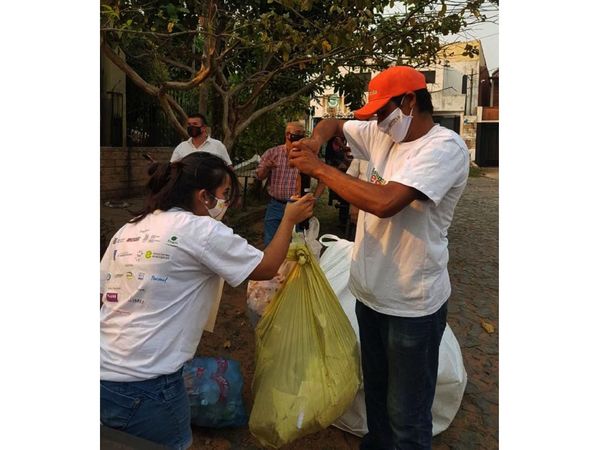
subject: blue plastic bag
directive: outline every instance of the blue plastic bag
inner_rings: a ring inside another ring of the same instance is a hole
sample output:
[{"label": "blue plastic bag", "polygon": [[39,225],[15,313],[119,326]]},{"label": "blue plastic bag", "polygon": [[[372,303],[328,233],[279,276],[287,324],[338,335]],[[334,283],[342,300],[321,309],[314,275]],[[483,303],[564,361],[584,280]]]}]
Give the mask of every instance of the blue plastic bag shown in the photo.
[{"label": "blue plastic bag", "polygon": [[248,417],[242,399],[243,380],[238,361],[216,357],[197,357],[187,362],[183,368],[183,376],[190,403],[191,413],[191,423],[198,426],[215,428],[230,427],[242,427],[247,425]]}]

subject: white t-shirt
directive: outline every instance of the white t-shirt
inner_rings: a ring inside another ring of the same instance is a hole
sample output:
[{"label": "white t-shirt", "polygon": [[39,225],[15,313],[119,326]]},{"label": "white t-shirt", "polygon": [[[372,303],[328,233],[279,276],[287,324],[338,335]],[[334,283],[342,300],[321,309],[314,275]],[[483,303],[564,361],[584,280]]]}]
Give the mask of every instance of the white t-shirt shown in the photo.
[{"label": "white t-shirt", "polygon": [[137,223],[124,225],[113,237],[101,262],[101,379],[113,381],[137,381],[175,372],[188,360],[194,356],[213,304],[220,293],[222,278],[233,287],[243,282],[262,260],[263,252],[255,248],[225,225],[207,216],[198,216],[178,208],[167,211],[156,211]]},{"label": "white t-shirt", "polygon": [[397,144],[392,141],[391,137],[378,129],[376,121],[353,121],[345,122],[343,129],[349,145],[355,157],[368,160],[367,181],[376,184],[385,184],[391,181],[414,187],[429,197],[428,201],[414,201],[392,217],[382,218],[360,211],[358,219],[349,286],[351,291],[361,302],[379,312],[390,315],[408,317],[419,317],[435,313],[448,298],[451,290],[447,266],[448,258],[447,231],[452,219],[455,207],[467,183],[469,168],[469,153],[463,140],[454,132],[437,124],[425,135],[415,141]]},{"label": "white t-shirt", "polygon": [[195,147],[191,137],[186,141],[181,142],[175,149],[170,160],[171,162],[179,160],[191,153],[198,151],[204,151],[220,157],[225,161],[227,165],[232,165],[232,163],[226,148],[221,141],[208,137],[204,143],[197,148]]}]

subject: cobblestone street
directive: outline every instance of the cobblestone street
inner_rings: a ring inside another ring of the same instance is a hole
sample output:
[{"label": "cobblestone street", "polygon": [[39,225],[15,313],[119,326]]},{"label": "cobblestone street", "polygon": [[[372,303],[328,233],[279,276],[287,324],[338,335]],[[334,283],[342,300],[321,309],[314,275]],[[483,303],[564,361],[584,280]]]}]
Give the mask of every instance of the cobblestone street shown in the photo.
[{"label": "cobblestone street", "polygon": [[[433,439],[433,450],[493,450],[498,448],[498,265],[498,171],[483,171],[489,176],[471,177],[455,212],[453,223],[449,231],[450,258],[449,267],[453,291],[449,303],[448,321],[460,345],[468,378],[468,382],[460,409],[449,428]],[[214,333],[204,333],[196,355],[228,357],[240,361],[244,380],[244,399],[249,411],[252,404],[250,386],[254,371],[254,332],[246,319],[246,282],[237,288],[225,287]],[[194,442],[191,449],[219,450],[224,449],[254,450],[261,448],[246,428],[230,429],[210,429],[194,427]],[[285,447],[286,450],[355,450],[359,448],[359,439],[332,426],[319,432],[296,441]],[[132,216],[124,209],[101,206],[101,215],[109,224],[106,232],[110,235]],[[255,237],[262,236],[262,222],[259,218],[253,226],[245,229],[245,234],[252,229]],[[127,200],[132,207],[141,207],[141,198]],[[333,210],[332,217],[336,217],[338,211],[329,206]],[[322,227],[321,234],[329,231]],[[262,217],[262,211],[256,217]]]},{"label": "cobblestone street", "polygon": [[[456,210],[452,226],[449,231],[450,273],[453,290],[449,303],[448,321],[461,347],[464,363],[468,376],[468,381],[461,407],[449,429],[434,438],[434,449],[484,449],[488,450],[498,448],[498,246],[498,180],[490,177],[471,178]],[[493,326],[493,331],[489,334],[482,325],[482,320]]]}]

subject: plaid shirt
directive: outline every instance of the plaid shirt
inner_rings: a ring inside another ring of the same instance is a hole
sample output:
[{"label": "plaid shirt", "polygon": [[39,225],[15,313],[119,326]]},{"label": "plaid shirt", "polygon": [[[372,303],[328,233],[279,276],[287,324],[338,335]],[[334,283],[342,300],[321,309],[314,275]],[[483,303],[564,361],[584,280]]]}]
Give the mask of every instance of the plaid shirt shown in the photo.
[{"label": "plaid shirt", "polygon": [[265,164],[271,160],[275,162],[276,167],[272,168],[268,174],[268,184],[267,188],[270,196],[276,199],[284,201],[288,199],[296,193],[296,182],[299,171],[295,168],[289,167],[289,161],[287,155],[286,149],[284,144],[277,146],[269,149],[265,151],[257,168],[257,172],[263,172],[265,169]]}]

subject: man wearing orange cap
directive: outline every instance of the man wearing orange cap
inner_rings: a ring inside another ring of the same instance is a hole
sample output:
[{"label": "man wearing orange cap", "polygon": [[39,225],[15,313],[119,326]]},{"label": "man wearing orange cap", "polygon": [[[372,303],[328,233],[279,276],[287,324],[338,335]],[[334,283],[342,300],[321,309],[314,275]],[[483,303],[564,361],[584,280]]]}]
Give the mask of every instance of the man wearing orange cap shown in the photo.
[{"label": "man wearing orange cap", "polygon": [[[360,333],[362,363],[369,433],[363,439],[360,449],[430,449],[432,436],[432,407],[437,377],[439,346],[446,323],[447,303],[451,289],[447,266],[448,259],[447,234],[455,207],[467,183],[469,167],[469,153],[463,140],[455,132],[433,123],[433,107],[423,74],[406,65],[388,68],[369,82],[369,102],[353,114],[360,120],[342,121],[327,119],[319,122],[310,138],[296,142],[290,156],[290,164],[302,172],[317,178],[360,210],[352,259],[349,287],[357,299],[356,310]],[[323,163],[316,156],[317,149],[334,136],[345,136],[355,158],[368,160],[367,181],[355,178]]]}]

